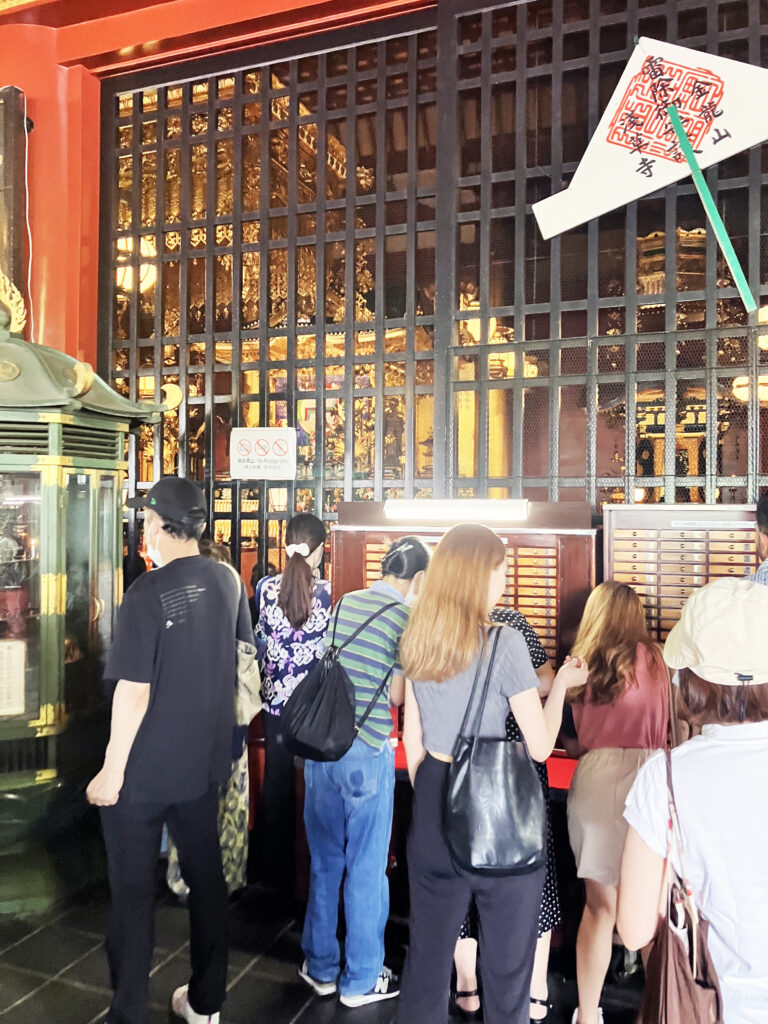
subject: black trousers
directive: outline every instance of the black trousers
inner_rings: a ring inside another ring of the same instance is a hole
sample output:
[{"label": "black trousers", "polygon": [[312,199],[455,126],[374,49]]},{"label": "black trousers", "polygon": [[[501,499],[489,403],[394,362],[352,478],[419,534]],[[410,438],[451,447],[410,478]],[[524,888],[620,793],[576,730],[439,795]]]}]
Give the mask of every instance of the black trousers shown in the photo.
[{"label": "black trousers", "polygon": [[119,801],[115,806],[100,809],[107,854],[111,898],[106,944],[113,994],[109,1015],[109,1024],[149,1024],[148,989],[154,941],[154,911],[156,868],[160,850],[163,823],[167,822],[178,848],[182,873],[190,888],[189,902],[191,977],[189,985],[189,1003],[196,1013],[211,1014],[219,1011],[225,997],[228,954],[228,897],[223,875],[217,826],[218,806],[218,787],[212,787],[204,796],[188,802],[172,804]]},{"label": "black trousers", "polygon": [[483,973],[483,1008],[485,1024],[529,1024],[529,992],[537,935],[537,922],[546,867],[526,875],[495,878],[462,872],[454,866],[442,834],[443,796],[449,765],[427,754],[417,771],[414,788],[412,819],[407,851],[410,898],[409,946],[402,982],[399,1004],[398,1024],[445,1024],[454,946],[472,897],[479,915],[479,947]]},{"label": "black trousers", "polygon": [[260,809],[261,877],[287,896],[293,896],[295,885],[296,805],[295,796],[296,774],[294,756],[284,743],[281,719],[264,711],[262,717],[265,745],[265,766]]}]

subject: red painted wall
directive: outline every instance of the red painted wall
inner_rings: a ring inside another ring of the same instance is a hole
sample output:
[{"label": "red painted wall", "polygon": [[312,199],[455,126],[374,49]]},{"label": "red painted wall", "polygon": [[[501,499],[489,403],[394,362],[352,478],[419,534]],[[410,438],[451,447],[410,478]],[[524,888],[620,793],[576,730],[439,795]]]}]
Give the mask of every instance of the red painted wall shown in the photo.
[{"label": "red painted wall", "polygon": [[62,0],[7,13],[0,20],[0,86],[13,85],[24,91],[34,128],[29,141],[29,204],[33,256],[31,294],[35,340],[97,364],[98,242],[100,121],[100,79],[106,75],[176,62],[206,53],[230,51],[274,38],[306,34],[323,28],[380,18],[435,3],[435,0],[265,0],[257,6],[250,0],[213,3],[209,0],[169,0],[127,11],[125,0],[100,0],[97,18],[93,6],[82,0]]}]

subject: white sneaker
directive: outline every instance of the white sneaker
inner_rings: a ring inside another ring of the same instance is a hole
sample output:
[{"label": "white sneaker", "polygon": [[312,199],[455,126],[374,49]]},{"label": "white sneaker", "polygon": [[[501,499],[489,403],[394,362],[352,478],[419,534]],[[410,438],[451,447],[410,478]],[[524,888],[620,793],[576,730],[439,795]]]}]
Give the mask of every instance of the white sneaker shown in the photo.
[{"label": "white sneaker", "polygon": [[[571,1020],[571,1024],[579,1024],[578,1013],[578,1006],[574,1011]],[[598,1024],[604,1024],[603,1012],[602,1008],[598,1008]]]},{"label": "white sneaker", "polygon": [[299,977],[314,990],[317,995],[323,997],[331,995],[336,992],[337,986],[335,982],[323,982],[311,976],[308,972],[307,962],[306,959],[298,970]]},{"label": "white sneaker", "polygon": [[201,1014],[197,1013],[191,1008],[188,998],[188,986],[186,985],[175,990],[172,997],[171,1006],[173,1013],[188,1024],[219,1024],[220,1020],[220,1013],[208,1014]]},{"label": "white sneaker", "polygon": [[340,1001],[344,1006],[353,1008],[388,999],[393,998],[399,995],[399,978],[387,967],[383,966],[373,989],[366,993],[355,996],[340,995]]}]

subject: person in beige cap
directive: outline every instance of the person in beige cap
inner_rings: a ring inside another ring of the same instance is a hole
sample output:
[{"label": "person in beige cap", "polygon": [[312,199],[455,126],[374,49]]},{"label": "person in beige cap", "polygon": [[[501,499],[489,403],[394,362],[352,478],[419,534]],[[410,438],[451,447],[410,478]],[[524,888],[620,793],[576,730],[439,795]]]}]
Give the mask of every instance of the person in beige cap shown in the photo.
[{"label": "person in beige cap", "polygon": [[[724,1024],[764,1024],[768,1019],[768,821],[761,805],[768,785],[768,588],[752,581],[722,578],[691,595],[664,647],[666,665],[678,671],[681,707],[702,732],[672,752],[673,782],[690,882],[697,905],[710,923],[709,946],[722,991]],[[641,769],[629,794],[624,815],[629,827],[621,864],[617,929],[628,948],[641,948],[653,939],[666,898],[665,861],[667,841],[666,770],[664,753],[658,753]],[[681,871],[676,849],[672,850],[673,867]]]}]

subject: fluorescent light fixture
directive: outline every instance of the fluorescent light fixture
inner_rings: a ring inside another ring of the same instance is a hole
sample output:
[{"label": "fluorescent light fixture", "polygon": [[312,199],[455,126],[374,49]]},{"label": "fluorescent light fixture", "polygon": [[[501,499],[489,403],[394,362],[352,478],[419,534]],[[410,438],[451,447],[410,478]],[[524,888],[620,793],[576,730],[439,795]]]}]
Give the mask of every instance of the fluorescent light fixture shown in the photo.
[{"label": "fluorescent light fixture", "polygon": [[476,521],[486,523],[492,522],[499,523],[525,522],[528,517],[528,499],[459,499],[439,500],[417,499],[388,499],[384,504],[384,514],[387,519],[410,522]]}]

